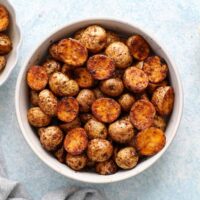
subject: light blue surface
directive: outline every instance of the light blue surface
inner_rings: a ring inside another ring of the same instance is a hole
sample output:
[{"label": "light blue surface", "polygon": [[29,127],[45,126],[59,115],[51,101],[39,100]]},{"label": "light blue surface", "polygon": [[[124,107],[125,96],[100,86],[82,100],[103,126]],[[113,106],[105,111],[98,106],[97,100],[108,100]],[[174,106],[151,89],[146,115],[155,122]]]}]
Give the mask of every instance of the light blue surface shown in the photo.
[{"label": "light blue surface", "polygon": [[[0,144],[3,149],[10,178],[20,181],[24,184],[31,195],[37,200],[48,191],[55,189],[61,186],[90,186],[104,190],[108,198],[114,200],[161,200],[189,200],[196,200],[200,199],[200,0],[141,0],[120,0],[98,0],[94,1],[80,0],[73,1],[65,0],[36,0],[32,1],[24,0],[12,0],[18,16],[23,35],[23,43],[21,49],[19,61],[11,76],[4,86],[0,88]],[[185,96],[185,106],[182,121],[177,135],[173,143],[161,159],[149,169],[137,176],[124,181],[112,184],[102,185],[92,185],[79,182],[68,179],[58,174],[49,168],[34,154],[26,143],[20,131],[15,114],[14,99],[15,86],[18,73],[25,60],[36,44],[48,34],[60,26],[78,19],[88,18],[89,17],[111,17],[126,20],[130,22],[136,23],[152,32],[164,45],[178,66],[181,76],[183,84]]]}]

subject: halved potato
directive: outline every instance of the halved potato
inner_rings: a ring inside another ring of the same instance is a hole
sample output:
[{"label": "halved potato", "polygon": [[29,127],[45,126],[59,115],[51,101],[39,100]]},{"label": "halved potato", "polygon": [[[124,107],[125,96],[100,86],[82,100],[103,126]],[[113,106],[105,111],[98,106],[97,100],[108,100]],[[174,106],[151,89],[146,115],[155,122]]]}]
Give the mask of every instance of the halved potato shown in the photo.
[{"label": "halved potato", "polygon": [[154,121],[152,126],[160,129],[163,131],[165,131],[167,125],[166,122],[165,118],[156,114],[154,118]]},{"label": "halved potato", "polygon": [[7,30],[7,29],[9,25],[10,20],[9,19],[9,14],[6,8],[2,5],[0,5],[0,32]]},{"label": "halved potato", "polygon": [[71,129],[81,127],[81,123],[79,117],[76,117],[73,121],[62,124],[59,125],[60,128],[65,132],[71,130]]},{"label": "halved potato", "polygon": [[107,160],[109,161],[100,162],[96,164],[95,169],[98,174],[104,175],[108,175],[113,174],[117,172],[117,166],[113,160]]},{"label": "halved potato", "polygon": [[30,101],[33,106],[38,106],[39,98],[39,93],[33,90],[31,90],[30,93]]},{"label": "halved potato", "polygon": [[107,38],[106,47],[110,45],[111,43],[115,42],[120,41],[120,37],[114,32],[110,31],[106,31]]},{"label": "halved potato", "polygon": [[12,42],[9,36],[5,35],[7,34],[0,33],[0,53],[1,55],[8,54],[12,49]]},{"label": "halved potato", "polygon": [[0,72],[5,68],[6,64],[7,60],[6,62],[6,57],[4,56],[0,56]]},{"label": "halved potato", "polygon": [[157,83],[150,83],[149,81],[149,84],[147,88],[147,90],[149,94],[153,94],[154,91],[159,87],[163,86],[167,86],[168,84],[168,83],[165,79],[164,81]]},{"label": "halved potato", "polygon": [[132,106],[135,101],[135,97],[129,93],[124,93],[126,94],[121,95],[119,99],[118,100],[119,104],[120,104],[123,111],[130,111],[130,110]]},{"label": "halved potato", "polygon": [[49,76],[55,72],[57,72],[61,70],[61,66],[59,62],[58,62],[53,59],[48,59],[43,63],[42,67],[43,66]]}]

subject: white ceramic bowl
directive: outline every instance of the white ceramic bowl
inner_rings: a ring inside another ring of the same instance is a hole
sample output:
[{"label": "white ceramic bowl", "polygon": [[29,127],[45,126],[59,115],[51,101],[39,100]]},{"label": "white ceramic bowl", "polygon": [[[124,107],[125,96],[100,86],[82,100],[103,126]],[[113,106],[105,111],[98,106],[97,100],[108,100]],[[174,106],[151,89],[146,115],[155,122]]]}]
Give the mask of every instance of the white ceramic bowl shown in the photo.
[{"label": "white ceramic bowl", "polygon": [[5,0],[0,0],[0,4],[4,5],[7,9],[10,15],[10,23],[8,31],[8,35],[9,35],[11,39],[13,44],[13,48],[11,52],[7,55],[7,62],[6,66],[2,72],[0,72],[0,86],[6,81],[14,68],[17,62],[18,57],[18,53],[21,42],[21,38],[20,29],[17,23],[17,20],[14,8],[13,7],[9,1]]},{"label": "white ceramic bowl", "polygon": [[[56,31],[39,44],[35,50],[30,55],[22,68],[18,78],[16,90],[15,103],[16,101],[16,109],[18,121],[23,134],[26,140],[32,149],[38,156],[42,160],[50,167],[59,173],[67,177],[81,181],[93,183],[106,183],[118,181],[134,176],[145,170],[158,160],[161,156],[166,150],[172,141],[175,135],[182,115],[183,95],[180,79],[176,67],[172,61],[166,53],[164,49],[155,39],[152,35],[147,34],[147,32],[140,29],[137,26],[116,20],[106,19],[90,19],[76,22],[65,26]],[[45,151],[40,144],[38,138],[33,130],[29,124],[27,120],[27,111],[29,103],[28,96],[28,88],[26,82],[26,74],[28,67],[32,65],[37,64],[44,54],[52,41],[55,41],[70,34],[79,29],[86,26],[90,25],[93,24],[97,24],[101,25],[106,28],[129,35],[135,33],[142,35],[148,42],[156,53],[165,59],[169,67],[170,75],[170,80],[173,87],[175,91],[175,99],[173,112],[170,119],[166,132],[167,141],[165,147],[157,154],[140,163],[134,168],[130,170],[124,171],[120,171],[115,174],[107,176],[102,176],[95,173],[81,172],[76,172],[72,170],[65,165],[60,163],[52,156]]]}]

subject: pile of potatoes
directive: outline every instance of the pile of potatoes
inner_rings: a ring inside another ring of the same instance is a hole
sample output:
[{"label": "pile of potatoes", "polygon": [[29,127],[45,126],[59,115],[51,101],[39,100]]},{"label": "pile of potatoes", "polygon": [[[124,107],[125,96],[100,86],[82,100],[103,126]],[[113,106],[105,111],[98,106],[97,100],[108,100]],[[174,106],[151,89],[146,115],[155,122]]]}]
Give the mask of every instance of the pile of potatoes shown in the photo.
[{"label": "pile of potatoes", "polygon": [[6,61],[6,56],[12,49],[12,42],[10,38],[7,33],[9,26],[10,22],[8,10],[2,5],[0,5],[0,73],[5,68],[7,60]]},{"label": "pile of potatoes", "polygon": [[174,96],[173,88],[169,84],[167,79],[168,73],[168,67],[164,60],[153,53],[149,45],[144,38],[139,35],[133,35],[127,38],[121,37],[116,33],[109,31],[98,25],[92,25],[78,31],[69,38],[62,39],[53,44],[49,48],[49,54],[45,61],[39,65],[30,66],[27,72],[27,83],[30,89],[30,98],[31,106],[27,114],[29,123],[36,128],[41,144],[45,149],[53,154],[60,162],[64,163],[74,170],[79,171],[83,169],[95,169],[96,172],[102,175],[107,175],[115,173],[120,169],[131,169],[135,167],[141,159],[156,154],[165,146],[166,138],[164,133],[168,119],[173,108]]}]

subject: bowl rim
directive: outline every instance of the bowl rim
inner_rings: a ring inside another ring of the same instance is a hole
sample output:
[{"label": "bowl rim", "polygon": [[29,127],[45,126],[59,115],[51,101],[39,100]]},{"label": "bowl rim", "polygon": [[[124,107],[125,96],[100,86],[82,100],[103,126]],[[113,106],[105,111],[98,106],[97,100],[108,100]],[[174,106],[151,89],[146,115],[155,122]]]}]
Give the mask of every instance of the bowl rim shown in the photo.
[{"label": "bowl rim", "polygon": [[[162,156],[174,139],[181,120],[183,109],[183,91],[179,73],[174,61],[172,60],[162,42],[158,41],[156,37],[151,33],[144,28],[139,26],[138,24],[114,18],[107,18],[109,17],[104,18],[85,18],[81,20],[76,20],[61,26],[57,28],[40,41],[27,57],[22,67],[18,76],[17,81],[15,93],[15,104],[17,119],[19,125],[22,133],[26,141],[31,148],[34,153],[47,165],[52,169],[58,173],[66,177],[79,181],[89,183],[100,184],[111,183],[124,180],[135,176],[139,174],[147,169],[153,165]],[[74,24],[78,23],[91,22],[96,20],[101,21],[113,21],[119,23],[125,24],[134,28],[144,33],[149,37],[153,39],[154,43],[159,44],[163,51],[165,55],[170,61],[172,67],[175,73],[175,76],[177,80],[177,85],[179,93],[179,102],[178,106],[176,122],[174,122],[173,129],[172,137],[170,141],[166,144],[164,149],[152,157],[151,156],[151,161],[149,164],[137,169],[134,173],[126,173],[121,176],[115,176],[111,178],[108,178],[108,176],[104,176],[104,180],[93,179],[80,177],[73,174],[67,173],[62,172],[64,171],[59,171],[48,159],[44,159],[37,151],[33,143],[32,144],[26,133],[26,131],[21,120],[20,115],[19,105],[20,97],[19,95],[20,87],[24,72],[29,64],[29,60],[42,44],[49,38],[53,35],[65,28]]]}]

